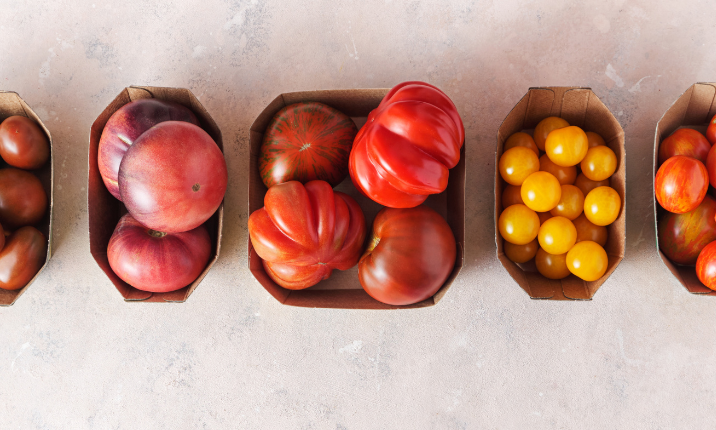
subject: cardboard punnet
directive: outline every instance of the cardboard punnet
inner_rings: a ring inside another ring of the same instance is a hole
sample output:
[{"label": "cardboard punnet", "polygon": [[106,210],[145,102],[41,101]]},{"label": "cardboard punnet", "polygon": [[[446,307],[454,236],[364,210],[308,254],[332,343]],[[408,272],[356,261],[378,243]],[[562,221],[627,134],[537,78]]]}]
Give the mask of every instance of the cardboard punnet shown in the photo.
[{"label": "cardboard punnet", "polygon": [[[32,171],[40,180],[49,200],[47,211],[40,224],[35,226],[44,235],[47,240],[47,253],[45,262],[36,275],[30,280],[26,286],[18,290],[11,291],[0,289],[0,306],[11,306],[30,286],[46,266],[51,257],[52,232],[53,191],[54,187],[53,164],[54,158],[52,148],[52,139],[49,131],[32,109],[23,100],[17,93],[8,91],[0,91],[0,121],[12,116],[17,115],[28,117],[36,122],[44,132],[48,138],[50,149],[50,158],[46,164],[40,169]],[[8,167],[7,163],[0,159],[0,168]]]},{"label": "cardboard punnet", "polygon": [[[464,256],[464,200],[465,178],[465,147],[463,144],[460,161],[456,167],[451,169],[447,188],[443,193],[430,196],[425,204],[438,212],[448,221],[457,241],[457,255],[455,265],[450,275],[439,291],[432,297],[416,304],[405,306],[387,305],[372,298],[363,290],[359,281],[357,266],[347,271],[334,270],[330,278],[304,290],[292,291],[279,286],[270,279],[264,270],[261,260],[248,240],[248,262],[250,270],[259,283],[277,300],[286,305],[302,307],[360,309],[386,309],[426,307],[436,304],[444,295],[462,268]],[[352,118],[360,129],[370,111],[376,108],[389,89],[350,89],[346,90],[328,90],[284,93],[275,98],[259,115],[252,125],[250,131],[249,200],[249,214],[263,207],[267,189],[261,179],[258,169],[258,159],[265,129],[272,118],[283,107],[296,103],[309,101],[320,102],[339,110]],[[350,195],[357,201],[364,213],[368,230],[367,237],[370,237],[371,225],[376,214],[383,207],[364,196],[356,189],[349,177],[335,188]]]},{"label": "cardboard punnet", "polygon": [[[599,288],[616,268],[624,256],[626,220],[625,211],[626,162],[624,133],[618,121],[590,88],[570,87],[544,87],[529,89],[528,93],[519,101],[505,119],[498,130],[495,169],[495,234],[498,258],[515,281],[534,299],[567,300],[590,300]],[[587,131],[595,132],[604,138],[606,145],[615,152],[618,162],[617,170],[610,179],[610,186],[615,189],[621,198],[621,207],[619,215],[615,222],[608,226],[608,240],[605,247],[608,257],[608,267],[606,272],[598,281],[586,282],[572,275],[560,280],[551,280],[538,273],[534,264],[519,265],[508,259],[503,250],[503,240],[500,234],[497,222],[502,211],[501,195],[505,184],[499,172],[499,160],[502,154],[504,142],[515,132],[532,130],[543,119],[551,116],[558,116],[568,121],[570,125],[578,126]]]},{"label": "cardboard punnet", "polygon": [[184,302],[206,275],[218,258],[220,251],[223,217],[223,201],[215,213],[206,223],[212,242],[213,254],[204,270],[193,283],[179,290],[166,293],[152,293],[139,290],[122,281],[112,270],[108,263],[107,248],[112,234],[120,218],[127,212],[122,202],[113,197],[106,188],[99,171],[98,162],[98,145],[104,127],[111,115],[124,105],[134,100],[145,98],[155,98],[179,103],[191,109],[199,119],[200,125],[212,138],[223,153],[223,144],[220,130],[209,114],[194,95],[188,89],[144,86],[132,86],[124,89],[95,120],[91,127],[89,139],[89,167],[88,190],[89,231],[90,249],[96,262],[109,278],[127,302]]},{"label": "cardboard punnet", "polygon": [[[655,176],[658,169],[658,153],[661,142],[676,130],[680,128],[692,128],[704,133],[710,120],[716,113],[716,83],[696,83],[687,89],[666,111],[657,124],[654,139],[653,170],[652,184],[654,184]],[[697,277],[694,266],[684,266],[673,263],[659,250],[658,221],[664,211],[656,200],[655,194],[652,192],[654,211],[656,248],[662,261],[676,278],[690,293],[702,295],[716,295],[716,291],[711,290],[702,284]]]}]

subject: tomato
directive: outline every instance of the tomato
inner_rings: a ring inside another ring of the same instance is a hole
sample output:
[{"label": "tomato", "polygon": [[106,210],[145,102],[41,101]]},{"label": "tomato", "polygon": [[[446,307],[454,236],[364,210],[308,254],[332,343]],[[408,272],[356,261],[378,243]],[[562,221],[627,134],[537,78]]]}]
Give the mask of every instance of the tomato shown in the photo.
[{"label": "tomato", "polygon": [[407,305],[419,302],[431,297],[439,290],[454,268],[456,257],[456,242],[449,225],[438,213],[426,206],[405,209],[385,208],[378,213],[373,223],[372,235],[368,247],[358,263],[359,279],[365,291],[376,300],[391,305]]},{"label": "tomato", "polygon": [[502,196],[502,205],[503,209],[510,206],[514,204],[524,204],[521,197],[520,191],[522,187],[510,185],[506,185],[503,191]]},{"label": "tomato", "polygon": [[594,224],[600,226],[605,226],[614,222],[619,214],[621,206],[621,200],[619,195],[612,187],[598,187],[593,190],[585,197],[584,206],[584,213],[588,220]]},{"label": "tomato", "polygon": [[534,140],[536,144],[540,150],[545,151],[545,143],[547,138],[551,131],[569,126],[569,123],[565,120],[561,118],[557,117],[549,117],[540,121],[537,125],[534,132]]},{"label": "tomato", "polygon": [[596,281],[604,275],[608,266],[608,258],[604,249],[597,243],[590,241],[583,241],[574,245],[571,250],[567,253],[567,266],[570,272],[581,279],[588,282]]},{"label": "tomato", "polygon": [[516,263],[525,263],[534,258],[539,247],[538,240],[536,239],[524,245],[516,245],[504,240],[503,245],[504,253],[510,260]]},{"label": "tomato", "polygon": [[556,177],[561,185],[573,185],[577,176],[577,170],[575,166],[571,166],[563,167],[556,164],[550,160],[546,153],[539,158],[540,166],[540,171],[544,171],[550,173]]},{"label": "tomato", "polygon": [[509,137],[505,142],[503,148],[503,152],[508,150],[514,147],[519,146],[525,147],[532,150],[539,156],[539,149],[535,143],[533,138],[529,134],[522,132],[516,132]]},{"label": "tomato", "polygon": [[709,181],[712,187],[716,185],[716,150],[713,149],[716,148],[716,145],[709,150],[707,157],[706,164],[705,164],[709,178]]},{"label": "tomato", "polygon": [[576,243],[577,233],[576,229],[569,219],[559,216],[555,216],[545,221],[541,226],[538,233],[539,246],[549,253],[556,255],[566,253]]},{"label": "tomato", "polygon": [[455,106],[444,93],[432,85],[421,82],[405,82],[391,89],[377,108],[370,113],[365,124],[356,136],[349,160],[349,172],[354,185],[364,194],[378,203],[390,207],[414,207],[424,202],[428,195],[442,192],[447,188],[449,170],[457,165],[464,140],[464,126]]},{"label": "tomato", "polygon": [[5,229],[12,230],[24,225],[34,225],[40,222],[45,214],[48,204],[48,197],[40,181],[36,176],[29,172],[11,167],[0,169],[0,223]]},{"label": "tomato", "polygon": [[610,182],[609,179],[604,179],[606,180],[596,182],[589,179],[582,173],[580,173],[575,181],[574,185],[578,187],[582,192],[586,196],[589,192],[595,188],[602,186],[610,186]]},{"label": "tomato", "polygon": [[587,130],[586,134],[588,139],[588,144],[589,148],[590,148],[601,145],[606,145],[605,140],[598,134]]},{"label": "tomato", "polygon": [[317,179],[326,181],[333,186],[338,185],[348,175],[348,161],[353,142],[358,130],[351,118],[336,109],[318,102],[303,102],[286,106],[274,115],[265,132],[259,155],[259,172],[264,183],[267,187],[294,179],[303,183]]},{"label": "tomato", "polygon": [[695,264],[700,251],[709,243],[716,240],[716,200],[707,194],[701,204],[695,209],[689,212],[681,214],[675,214],[668,212],[658,221],[658,241],[660,250],[674,263],[685,265],[691,265]]},{"label": "tomato", "polygon": [[573,223],[577,231],[577,243],[583,241],[592,241],[597,243],[603,247],[606,245],[608,237],[608,231],[606,226],[598,226],[589,221],[583,213],[573,221]]},{"label": "tomato", "polygon": [[553,217],[553,215],[549,212],[537,212],[538,217],[540,221],[540,225],[541,225],[547,220]]},{"label": "tomato", "polygon": [[499,161],[499,170],[503,179],[509,184],[518,186],[522,184],[527,177],[533,173],[539,171],[540,165],[539,159],[535,153],[529,149],[524,147],[514,147],[503,153]]},{"label": "tomato", "polygon": [[561,196],[559,202],[556,207],[549,212],[554,216],[562,216],[570,220],[574,220],[583,212],[584,204],[584,196],[580,189],[572,185],[561,185]]},{"label": "tomato", "polygon": [[698,257],[696,263],[696,273],[699,280],[707,287],[712,290],[716,290],[716,241],[712,241],[702,249]]},{"label": "tomato", "polygon": [[500,233],[505,240],[516,245],[524,245],[534,240],[537,236],[540,225],[539,216],[532,210],[522,204],[516,204],[504,209],[498,220],[498,226]]},{"label": "tomato", "polygon": [[705,136],[710,143],[712,145],[716,144],[716,115],[714,115],[709,123]]},{"label": "tomato", "polygon": [[7,290],[17,290],[23,288],[32,280],[42,267],[45,261],[47,250],[47,241],[42,233],[34,227],[26,226],[18,229],[7,238],[5,245],[0,252],[0,288]]},{"label": "tomato", "polygon": [[547,253],[544,249],[540,248],[536,254],[535,261],[538,272],[547,278],[557,280],[562,279],[570,275],[570,272],[567,266],[566,261],[567,253],[556,255]]},{"label": "tomato", "polygon": [[271,186],[264,198],[265,206],[250,215],[248,224],[250,240],[258,255],[262,258],[267,274],[280,286],[294,290],[307,288],[330,276],[333,269],[346,270],[358,263],[366,233],[365,218],[360,208],[353,198],[343,193],[335,191],[326,181],[310,181],[304,185],[297,181],[291,181]]},{"label": "tomato", "polygon": [[663,164],[667,159],[676,155],[681,155],[691,157],[705,163],[711,147],[711,145],[705,136],[696,130],[683,128],[677,130],[661,142],[659,149],[658,158],[659,165]]},{"label": "tomato", "polygon": [[537,212],[544,212],[549,211],[555,207],[559,203],[561,196],[561,186],[555,176],[547,172],[540,172],[532,173],[523,183],[521,189],[521,196],[525,204],[531,209]]},{"label": "tomato", "polygon": [[38,124],[31,119],[24,116],[10,116],[0,123],[0,155],[4,161],[10,165],[18,168],[31,170],[40,168],[46,163],[50,156],[50,147],[48,137]]},{"label": "tomato", "polygon": [[588,140],[586,134],[581,128],[574,126],[570,126],[552,131],[548,136],[545,145],[546,153],[553,162],[560,166],[574,166],[582,161],[586,155],[588,150]]},{"label": "tomato", "polygon": [[608,146],[596,146],[589,149],[585,157],[581,162],[580,165],[582,173],[589,179],[596,182],[602,181],[608,179],[616,171],[617,165],[617,158],[614,152]]},{"label": "tomato", "polygon": [[699,161],[694,158],[678,155],[666,160],[657,171],[654,188],[657,200],[661,206],[669,212],[678,213],[685,213],[693,210],[702,202],[708,190],[709,176],[706,167]]}]

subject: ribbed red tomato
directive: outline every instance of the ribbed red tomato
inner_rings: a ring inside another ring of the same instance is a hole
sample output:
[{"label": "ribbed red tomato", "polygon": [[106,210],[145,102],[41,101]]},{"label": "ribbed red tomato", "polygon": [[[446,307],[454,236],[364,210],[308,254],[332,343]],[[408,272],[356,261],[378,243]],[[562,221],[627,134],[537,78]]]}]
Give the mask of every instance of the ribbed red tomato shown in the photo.
[{"label": "ribbed red tomato", "polygon": [[663,163],[669,158],[676,155],[683,155],[698,159],[701,163],[706,163],[706,159],[712,146],[704,135],[697,130],[689,129],[679,129],[663,140],[659,148],[659,164]]},{"label": "ribbed red tomato", "polygon": [[654,188],[657,200],[661,206],[669,212],[678,213],[685,213],[693,210],[702,202],[708,190],[709,176],[706,167],[699,161],[688,156],[677,155],[666,160],[657,171]]},{"label": "ribbed red tomato", "polygon": [[379,301],[393,305],[407,305],[419,302],[433,296],[441,287],[453,269],[456,258],[456,241],[448,223],[437,213],[426,206],[421,205],[413,208],[385,208],[378,213],[373,223],[372,236],[367,249],[359,262],[359,278],[362,286],[369,295]]},{"label": "ribbed red tomato", "polygon": [[366,233],[365,219],[361,209],[354,199],[343,193],[336,191],[325,181],[310,181],[304,185],[297,181],[290,181],[270,187],[264,198],[265,206],[250,215],[248,225],[251,242],[258,255],[262,258],[265,271],[275,282],[285,288],[294,290],[305,289],[329,277],[333,269],[346,270],[358,263]]},{"label": "ribbed red tomato", "polygon": [[681,214],[665,213],[658,223],[658,241],[660,250],[674,263],[685,265],[691,265],[695,264],[699,254],[706,245],[716,239],[716,201],[708,194],[697,208],[689,212]]},{"label": "ribbed red tomato", "polygon": [[707,287],[713,290],[716,290],[716,240],[703,247],[705,248],[699,254],[696,264],[696,273],[699,280]]},{"label": "ribbed red tomato", "polygon": [[455,106],[444,93],[432,85],[421,82],[405,82],[394,87],[384,98],[378,107],[370,113],[365,124],[357,134],[350,156],[349,169],[351,178],[355,186],[371,199],[385,206],[397,208],[415,207],[425,201],[428,195],[443,192],[448,184],[448,171],[458,163],[464,139],[464,126]]}]

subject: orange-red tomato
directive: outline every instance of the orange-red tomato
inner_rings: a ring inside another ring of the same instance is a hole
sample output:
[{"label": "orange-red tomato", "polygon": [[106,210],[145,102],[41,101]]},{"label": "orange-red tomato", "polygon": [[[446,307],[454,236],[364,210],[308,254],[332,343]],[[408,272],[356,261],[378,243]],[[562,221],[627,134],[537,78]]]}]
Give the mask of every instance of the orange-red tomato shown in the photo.
[{"label": "orange-red tomato", "polygon": [[609,225],[615,221],[619,214],[621,206],[621,200],[619,195],[612,187],[598,187],[593,190],[585,197],[584,206],[584,213],[588,220],[596,225],[603,226]]},{"label": "orange-red tomato", "polygon": [[668,137],[661,142],[659,149],[659,156],[658,160],[660,165],[673,156],[678,155],[682,155],[694,158],[704,163],[711,148],[711,145],[705,136],[696,130],[690,129],[678,129]]},{"label": "orange-red tomato", "polygon": [[595,281],[604,275],[607,269],[608,263],[608,258],[604,249],[596,243],[591,241],[583,241],[574,245],[571,250],[567,253],[567,266],[570,272],[581,279],[589,282]]},{"label": "orange-red tomato", "polygon": [[715,144],[708,152],[706,164],[705,164],[709,178],[709,181],[712,186],[716,187],[716,150],[713,149],[716,148]]},{"label": "orange-red tomato", "polygon": [[537,252],[535,257],[535,261],[538,272],[547,278],[556,280],[565,278],[565,277],[569,276],[570,272],[567,266],[566,261],[567,253],[556,255],[547,253],[544,249],[540,248]]},{"label": "orange-red tomato", "polygon": [[538,239],[540,246],[547,252],[554,255],[561,254],[568,252],[576,242],[577,232],[575,227],[569,219],[560,216],[556,216],[544,222],[541,226],[538,233]]},{"label": "orange-red tomato", "polygon": [[602,186],[610,186],[609,178],[604,180],[596,182],[589,179],[582,173],[580,173],[575,181],[574,185],[578,187],[582,192],[585,197],[589,192],[595,188]]},{"label": "orange-red tomato", "polygon": [[573,221],[583,212],[584,204],[584,196],[580,189],[573,185],[561,185],[561,197],[559,202],[556,207],[549,212],[554,216],[561,216]]},{"label": "orange-red tomato", "polygon": [[539,149],[545,151],[545,144],[547,137],[551,131],[569,126],[569,123],[565,120],[561,118],[557,117],[549,117],[540,121],[537,125],[534,132],[534,140]]},{"label": "orange-red tomato", "polygon": [[525,205],[536,212],[542,212],[549,211],[555,207],[559,202],[561,195],[561,187],[556,177],[548,172],[543,172],[539,171],[532,174],[525,179],[521,188],[521,196]]},{"label": "orange-red tomato", "polygon": [[712,145],[716,144],[716,115],[714,115],[714,116],[709,123],[705,136],[710,143]]},{"label": "orange-red tomato", "polygon": [[570,126],[552,131],[548,136],[545,145],[545,150],[550,159],[556,164],[562,166],[574,166],[582,161],[586,155],[588,150],[588,140],[586,134],[581,128],[574,126]]},{"label": "orange-red tomato", "polygon": [[696,262],[696,273],[699,280],[707,287],[712,290],[716,290],[716,241],[713,241],[704,247],[704,248],[699,255]]},{"label": "orange-red tomato", "polygon": [[587,154],[580,164],[582,173],[589,179],[596,182],[607,179],[616,171],[617,165],[617,158],[614,152],[608,146],[596,146],[588,150]]},{"label": "orange-red tomato", "polygon": [[577,231],[577,243],[584,241],[593,241],[603,247],[605,246],[608,238],[608,231],[606,226],[598,226],[589,221],[584,214],[582,214],[574,220],[573,223]]},{"label": "orange-red tomato", "polygon": [[669,212],[678,213],[683,213],[692,211],[702,202],[708,190],[709,176],[706,167],[699,161],[688,156],[677,155],[666,160],[657,171],[654,188],[657,200],[661,206]]},{"label": "orange-red tomato", "polygon": [[516,204],[504,209],[498,220],[498,226],[500,233],[505,240],[516,245],[524,245],[534,240],[537,236],[540,227],[539,218],[535,212],[522,204]]},{"label": "orange-red tomato", "polygon": [[596,133],[590,131],[586,132],[586,133],[588,140],[588,144],[589,148],[590,148],[601,145],[606,145],[605,141],[601,136]]},{"label": "orange-red tomato", "polygon": [[505,187],[502,194],[502,209],[506,208],[514,204],[524,204],[521,197],[520,191],[522,187],[507,184]]},{"label": "orange-red tomato", "polygon": [[503,152],[514,147],[519,146],[525,147],[532,150],[539,156],[539,149],[535,143],[533,138],[529,134],[522,132],[516,132],[509,137],[504,143]]},{"label": "orange-red tomato", "polygon": [[537,239],[523,245],[516,245],[504,240],[503,248],[505,255],[512,261],[516,263],[525,263],[534,258],[539,247]]},{"label": "orange-red tomato", "polygon": [[539,159],[533,151],[524,147],[518,146],[505,151],[500,158],[499,163],[499,170],[502,177],[506,182],[512,185],[521,185],[528,176],[535,172],[539,171]]},{"label": "orange-red tomato", "polygon": [[574,184],[577,176],[577,171],[576,166],[570,166],[564,167],[556,164],[550,160],[546,153],[540,157],[540,171],[544,171],[553,174],[557,178],[561,185]]}]

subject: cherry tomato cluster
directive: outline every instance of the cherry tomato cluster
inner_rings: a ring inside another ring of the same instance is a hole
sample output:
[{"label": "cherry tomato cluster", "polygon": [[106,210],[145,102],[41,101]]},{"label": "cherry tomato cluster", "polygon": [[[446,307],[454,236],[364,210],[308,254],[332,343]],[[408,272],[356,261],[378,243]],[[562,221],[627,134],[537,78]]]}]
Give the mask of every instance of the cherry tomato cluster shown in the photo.
[{"label": "cherry tomato cluster", "polygon": [[508,258],[517,263],[526,263],[533,259],[540,274],[551,279],[561,279],[573,274],[586,281],[596,281],[607,271],[608,259],[604,247],[607,241],[607,226],[615,221],[621,210],[621,199],[618,193],[609,186],[609,178],[616,172],[618,161],[616,155],[598,134],[584,131],[559,117],[547,117],[537,125],[532,136],[524,132],[513,133],[504,144],[504,151],[499,161],[499,171],[506,184],[501,197],[503,209],[498,221],[498,227],[504,242],[504,251]]}]

